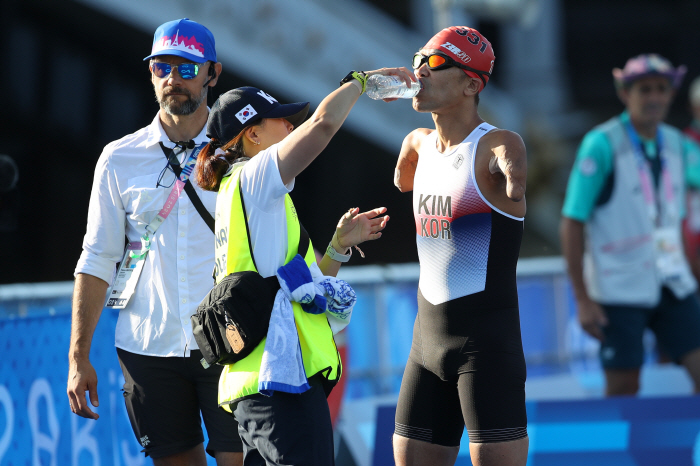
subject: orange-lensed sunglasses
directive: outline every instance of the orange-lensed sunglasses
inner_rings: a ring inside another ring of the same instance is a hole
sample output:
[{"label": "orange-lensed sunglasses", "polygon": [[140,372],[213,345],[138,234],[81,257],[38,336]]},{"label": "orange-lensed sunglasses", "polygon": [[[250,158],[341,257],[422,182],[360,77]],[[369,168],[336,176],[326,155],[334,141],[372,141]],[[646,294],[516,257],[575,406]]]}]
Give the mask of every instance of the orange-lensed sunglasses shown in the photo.
[{"label": "orange-lensed sunglasses", "polygon": [[414,69],[418,69],[424,64],[426,64],[430,70],[442,70],[453,66],[476,73],[485,84],[486,84],[483,74],[490,77],[490,73],[480,70],[475,69],[459,63],[450,57],[439,53],[435,53],[426,56],[418,52],[413,56],[412,65]]}]

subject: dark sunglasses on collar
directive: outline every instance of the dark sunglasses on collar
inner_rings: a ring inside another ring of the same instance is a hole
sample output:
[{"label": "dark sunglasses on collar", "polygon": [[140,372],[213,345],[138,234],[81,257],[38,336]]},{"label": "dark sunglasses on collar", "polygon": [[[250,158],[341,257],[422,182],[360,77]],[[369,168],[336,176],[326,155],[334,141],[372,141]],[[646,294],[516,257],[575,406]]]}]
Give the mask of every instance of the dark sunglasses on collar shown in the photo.
[{"label": "dark sunglasses on collar", "polygon": [[170,148],[166,148],[162,142],[159,143],[164,153],[167,153],[167,161],[166,165],[161,171],[157,180],[156,187],[171,188],[178,176],[173,168],[176,165],[181,165],[179,158],[180,155],[188,149],[193,149],[195,145],[194,141],[190,140],[191,141],[174,141],[175,147],[171,149]]},{"label": "dark sunglasses on collar", "polygon": [[155,76],[159,78],[164,78],[170,75],[173,69],[177,69],[178,72],[181,78],[187,80],[193,79],[198,75],[200,68],[200,64],[190,63],[182,63],[178,65],[173,65],[169,63],[159,62],[150,62],[150,69]]},{"label": "dark sunglasses on collar", "polygon": [[413,68],[416,69],[420,68],[423,64],[427,64],[429,69],[435,71],[445,69],[453,66],[476,73],[486,85],[486,81],[482,75],[490,76],[490,73],[472,68],[457,62],[450,57],[439,53],[435,53],[427,56],[418,52],[413,56],[412,63]]}]

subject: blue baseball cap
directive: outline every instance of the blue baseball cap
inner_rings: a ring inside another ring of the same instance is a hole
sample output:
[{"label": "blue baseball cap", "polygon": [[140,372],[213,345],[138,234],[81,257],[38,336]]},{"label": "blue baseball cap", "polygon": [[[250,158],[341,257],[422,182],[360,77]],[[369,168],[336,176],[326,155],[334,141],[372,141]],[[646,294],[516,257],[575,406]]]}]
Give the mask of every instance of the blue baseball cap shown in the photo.
[{"label": "blue baseball cap", "polygon": [[171,55],[183,57],[196,63],[203,63],[209,61],[217,62],[214,36],[205,26],[186,18],[163,23],[155,32],[151,54],[143,59],[147,60],[160,55]]}]

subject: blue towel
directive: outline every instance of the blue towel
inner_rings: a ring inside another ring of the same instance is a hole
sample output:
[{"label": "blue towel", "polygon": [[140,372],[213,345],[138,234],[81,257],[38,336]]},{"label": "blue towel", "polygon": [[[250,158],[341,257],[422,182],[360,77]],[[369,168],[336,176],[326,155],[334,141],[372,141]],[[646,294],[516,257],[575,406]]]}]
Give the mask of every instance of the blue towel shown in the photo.
[{"label": "blue towel", "polygon": [[276,275],[277,275],[281,286],[287,295],[292,296],[291,300],[300,303],[305,312],[316,314],[324,313],[327,305],[326,297],[318,294],[309,268],[301,255],[297,254],[288,264],[279,268]]},{"label": "blue towel", "polygon": [[346,282],[322,274],[315,262],[309,267],[301,256],[297,255],[292,261],[277,270],[276,274],[280,283],[280,289],[276,295],[260,369],[258,390],[265,396],[271,396],[275,390],[290,393],[302,393],[310,388],[305,373],[299,341],[291,301],[300,303],[304,311],[314,314],[325,312],[334,334],[341,330],[349,323],[356,296],[354,291]]}]

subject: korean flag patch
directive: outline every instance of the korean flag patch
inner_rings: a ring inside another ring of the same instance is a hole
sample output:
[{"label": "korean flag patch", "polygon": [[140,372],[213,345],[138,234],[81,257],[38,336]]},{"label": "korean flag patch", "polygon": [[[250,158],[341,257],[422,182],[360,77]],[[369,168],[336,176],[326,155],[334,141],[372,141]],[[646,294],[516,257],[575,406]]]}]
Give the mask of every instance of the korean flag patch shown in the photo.
[{"label": "korean flag patch", "polygon": [[257,113],[253,107],[249,104],[248,104],[240,111],[235,115],[238,120],[243,124],[249,120],[256,115],[257,115]]}]

